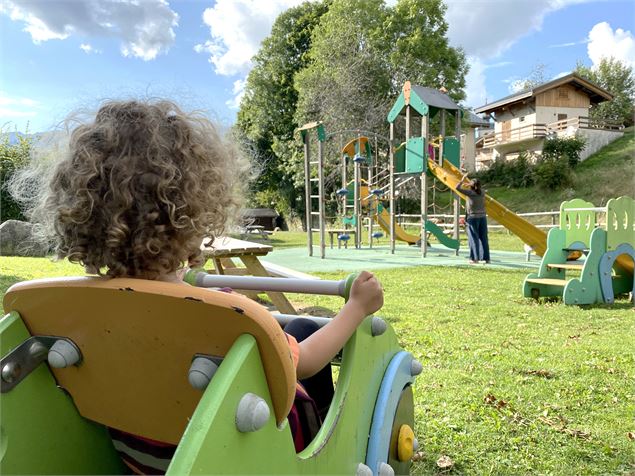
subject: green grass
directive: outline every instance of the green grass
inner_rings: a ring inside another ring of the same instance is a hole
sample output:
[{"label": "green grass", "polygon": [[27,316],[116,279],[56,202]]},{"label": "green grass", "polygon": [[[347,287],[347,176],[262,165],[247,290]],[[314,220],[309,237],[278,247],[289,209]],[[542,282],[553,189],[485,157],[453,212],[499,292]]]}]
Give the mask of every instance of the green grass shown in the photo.
[{"label": "green grass", "polygon": [[[260,243],[269,244],[275,248],[280,249],[295,247],[303,247],[307,246],[307,236],[306,232],[288,232],[277,232],[270,236],[268,241],[257,240]],[[490,248],[496,250],[521,252],[523,249],[523,242],[519,238],[512,234],[505,231],[497,232],[489,232]],[[467,236],[462,232],[460,237],[462,246],[467,246]],[[406,231],[413,234],[418,234],[420,229],[408,228]],[[313,233],[314,244],[319,243],[319,233]],[[368,237],[365,231],[362,235],[364,240]],[[435,238],[431,237],[430,242],[437,243]],[[382,242],[386,243],[388,238],[384,237]],[[328,246],[328,235],[326,235],[327,244]],[[364,242],[366,247],[366,240]]]},{"label": "green grass", "polygon": [[[521,285],[526,271],[425,266],[427,267],[376,271],[385,288],[385,305],[380,313],[394,326],[403,346],[423,363],[424,369],[415,384],[416,433],[421,446],[422,459],[414,464],[412,473],[419,475],[440,474],[437,458],[448,455],[455,464],[442,474],[527,474],[582,475],[631,474],[635,472],[635,441],[628,439],[627,432],[635,432],[635,313],[627,301],[621,300],[611,307],[601,305],[582,308],[553,303],[539,304],[521,297]],[[78,266],[42,258],[15,258],[1,257],[0,297],[13,282],[48,276],[81,275],[83,270]],[[342,302],[334,298],[301,295],[292,297],[298,303],[337,310]],[[305,245],[303,233],[276,233],[271,242],[277,247]],[[492,235],[493,248],[517,247],[517,239],[503,232]],[[320,277],[339,280],[343,274],[329,273]]]},{"label": "green grass", "polygon": [[605,205],[608,199],[626,195],[635,197],[633,185],[635,181],[635,136],[633,128],[628,128],[624,136],[603,148],[576,167],[574,174],[574,181],[572,187],[564,190],[552,191],[543,190],[536,187],[521,188],[487,187],[490,195],[510,209],[516,212],[526,212],[558,210],[562,201],[569,200],[573,198],[581,198],[591,202],[598,206]]}]

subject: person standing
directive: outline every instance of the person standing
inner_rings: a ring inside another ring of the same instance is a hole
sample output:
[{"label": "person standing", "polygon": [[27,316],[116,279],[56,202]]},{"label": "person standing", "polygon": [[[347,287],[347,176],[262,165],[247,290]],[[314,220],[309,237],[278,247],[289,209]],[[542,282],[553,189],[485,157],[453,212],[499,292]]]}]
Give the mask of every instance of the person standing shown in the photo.
[{"label": "person standing", "polygon": [[490,257],[485,200],[485,193],[478,178],[467,182],[467,177],[465,174],[455,189],[466,197],[467,223],[467,231],[470,253],[469,258],[471,264],[477,264],[480,260],[490,264]]}]

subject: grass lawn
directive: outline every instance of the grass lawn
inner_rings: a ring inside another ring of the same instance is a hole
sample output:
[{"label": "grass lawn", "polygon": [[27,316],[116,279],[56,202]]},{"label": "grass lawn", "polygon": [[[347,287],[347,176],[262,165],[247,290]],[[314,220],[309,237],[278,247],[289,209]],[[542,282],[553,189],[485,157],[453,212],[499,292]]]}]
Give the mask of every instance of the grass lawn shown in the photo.
[{"label": "grass lawn", "polygon": [[[421,459],[413,464],[412,474],[541,474],[576,475],[635,474],[635,436],[629,437],[629,432],[635,432],[635,311],[625,299],[612,306],[569,307],[556,303],[539,304],[521,297],[521,284],[526,271],[480,268],[425,267],[381,270],[377,274],[385,288],[385,305],[380,314],[394,325],[404,347],[423,363],[424,369],[415,384],[416,432],[422,451]],[[63,262],[54,263],[47,259],[1,257],[0,296],[16,281],[41,277],[82,274],[80,267]],[[299,303],[337,309],[342,301],[332,298],[299,295],[291,298]],[[274,246],[305,246],[304,234],[278,233],[270,240]],[[493,243],[511,247],[517,252],[520,245],[502,232],[491,238]],[[436,461],[444,455],[453,461],[451,468],[441,471]],[[339,280],[342,274],[328,273],[320,277]]]}]

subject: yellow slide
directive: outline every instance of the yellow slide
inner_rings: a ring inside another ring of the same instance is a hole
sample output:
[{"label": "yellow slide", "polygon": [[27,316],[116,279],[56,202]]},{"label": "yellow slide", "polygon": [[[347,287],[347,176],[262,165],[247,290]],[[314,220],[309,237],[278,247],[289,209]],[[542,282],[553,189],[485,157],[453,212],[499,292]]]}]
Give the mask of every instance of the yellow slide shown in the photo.
[{"label": "yellow slide", "polygon": [[[543,231],[514,213],[488,195],[486,195],[486,209],[488,216],[502,225],[516,235],[523,241],[532,248],[537,255],[541,256],[545,253],[547,245],[547,234]],[[429,159],[428,166],[431,172],[442,182],[456,192],[456,187],[461,180],[462,174],[456,167],[444,160],[443,167],[437,164],[433,161]],[[463,195],[457,192],[461,197],[465,198]]]},{"label": "yellow slide", "polygon": [[[406,242],[409,244],[415,244],[420,240],[419,236],[412,235],[406,232],[402,227],[395,223],[395,228],[394,230],[396,239],[402,241]],[[386,209],[382,209],[380,214],[376,215],[376,221],[388,236],[390,235],[390,214]]]}]

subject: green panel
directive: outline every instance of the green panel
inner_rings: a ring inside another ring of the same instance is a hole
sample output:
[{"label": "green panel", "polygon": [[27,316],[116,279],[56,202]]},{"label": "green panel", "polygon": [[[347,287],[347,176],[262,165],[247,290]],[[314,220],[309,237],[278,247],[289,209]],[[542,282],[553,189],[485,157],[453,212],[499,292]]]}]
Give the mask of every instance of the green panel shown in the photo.
[{"label": "green panel", "polygon": [[547,249],[542,259],[538,273],[532,273],[527,276],[523,285],[523,295],[526,297],[532,297],[531,291],[533,287],[539,290],[542,297],[557,296],[562,296],[562,292],[563,288],[558,286],[552,286],[527,282],[527,279],[536,278],[566,279],[565,269],[548,268],[547,264],[562,264],[567,262],[568,252],[563,250],[566,246],[566,231],[556,228],[554,228],[549,231],[547,239]]},{"label": "green panel", "polygon": [[434,223],[430,221],[426,221],[425,227],[426,231],[431,233],[438,239],[440,243],[449,248],[452,249],[458,250],[460,246],[460,242],[450,237],[444,233],[443,229]]},{"label": "green panel", "polygon": [[405,173],[424,173],[427,169],[427,155],[425,152],[426,139],[422,137],[414,137],[416,138],[411,138],[407,141],[406,152],[406,162]]},{"label": "green panel", "polygon": [[443,158],[449,162],[456,167],[460,169],[460,145],[459,140],[453,137],[445,137],[443,143]]},{"label": "green panel", "polygon": [[[70,397],[56,387],[56,383],[46,364],[42,364],[10,391],[0,396],[0,412],[2,416],[0,432],[0,474],[122,474],[123,468],[121,461],[114,449],[107,431],[104,427],[85,420],[78,413]],[[2,357],[31,336],[18,314],[14,312],[3,317],[0,323],[0,353]]]},{"label": "green panel", "polygon": [[410,99],[410,106],[422,116],[428,115],[429,109],[427,104],[418,96],[414,90],[411,90]]},{"label": "green panel", "polygon": [[318,139],[320,142],[324,142],[326,138],[326,135],[324,125],[321,124],[317,126],[317,133]]},{"label": "green panel", "polygon": [[393,123],[405,106],[405,99],[403,91],[402,91],[391,109],[387,117],[387,121],[390,123]]},{"label": "green panel", "polygon": [[565,230],[566,234],[565,247],[577,242],[584,243],[588,248],[590,244],[591,233],[594,229],[596,225],[595,215],[595,211],[578,211],[570,209],[589,208],[594,208],[593,203],[580,199],[572,199],[574,200],[562,202],[560,209],[560,229]]},{"label": "green panel", "polygon": [[609,200],[607,204],[607,250],[611,251],[616,249],[621,244],[628,244],[635,248],[635,234],[634,230],[635,216],[635,200],[627,196],[623,196],[616,199]]},{"label": "green panel", "polygon": [[565,287],[563,293],[563,302],[566,304],[578,305],[599,303],[604,301],[599,274],[599,265],[601,260],[605,253],[607,235],[606,231],[600,228],[596,228],[591,234],[590,243],[590,251],[586,258],[584,267],[579,278],[575,278],[570,280]]},{"label": "green panel", "polygon": [[365,461],[367,441],[374,405],[384,372],[391,359],[400,349],[391,326],[382,336],[372,337],[370,327],[371,319],[367,318],[345,346],[335,396],[328,415],[316,438],[302,453],[296,455],[288,424],[277,429],[273,417],[257,432],[242,434],[235,429],[235,412],[240,397],[246,392],[255,393],[271,403],[255,340],[250,336],[241,336],[232,347],[204,395],[190,422],[169,469],[169,474],[355,474],[358,463]]},{"label": "green panel", "polygon": [[394,152],[395,173],[404,173],[406,170],[406,151],[405,142],[397,147]]}]

